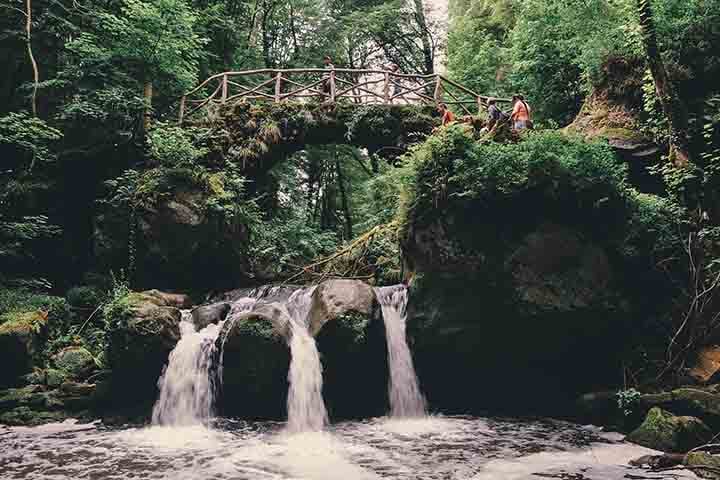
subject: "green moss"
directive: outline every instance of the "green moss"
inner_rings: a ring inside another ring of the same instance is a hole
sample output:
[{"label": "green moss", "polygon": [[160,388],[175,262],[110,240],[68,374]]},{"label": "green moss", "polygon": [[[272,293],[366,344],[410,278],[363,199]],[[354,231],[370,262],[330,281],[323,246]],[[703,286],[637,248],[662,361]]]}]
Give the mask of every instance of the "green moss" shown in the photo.
[{"label": "green moss", "polygon": [[67,413],[60,411],[38,411],[26,406],[22,406],[5,412],[0,414],[0,424],[32,426],[40,425],[46,423],[63,421],[68,418]]},{"label": "green moss", "polygon": [[370,320],[368,315],[354,311],[350,311],[335,319],[334,322],[339,322],[343,331],[347,334],[350,334],[352,343],[356,345],[362,344],[367,338],[367,329]]},{"label": "green moss", "polygon": [[692,417],[677,417],[655,406],[649,411],[642,425],[628,436],[627,440],[640,445],[657,450],[675,452],[685,452],[706,442],[713,436],[710,430],[700,419]]},{"label": "green moss", "polygon": [[622,140],[630,142],[639,142],[637,143],[647,142],[648,140],[643,134],[636,130],[616,127],[616,128],[607,127],[600,130],[598,136],[609,140],[614,139]]},{"label": "green moss", "polygon": [[1,324],[0,325],[0,335],[21,335],[38,334],[47,323],[48,316],[46,312],[14,312],[5,314],[0,317]]},{"label": "green moss", "polygon": [[79,287],[74,287],[68,290],[66,294],[66,298],[69,304],[75,307],[91,309],[101,304],[104,296],[97,288],[90,286],[77,286]]},{"label": "green moss", "polygon": [[65,373],[68,376],[74,378],[82,378],[88,375],[96,366],[95,360],[92,354],[86,349],[82,347],[68,347],[54,356],[53,360],[58,369]]},{"label": "green moss", "polygon": [[720,457],[704,452],[691,452],[686,455],[683,464],[694,469],[692,470],[701,478],[713,480],[720,480]]}]

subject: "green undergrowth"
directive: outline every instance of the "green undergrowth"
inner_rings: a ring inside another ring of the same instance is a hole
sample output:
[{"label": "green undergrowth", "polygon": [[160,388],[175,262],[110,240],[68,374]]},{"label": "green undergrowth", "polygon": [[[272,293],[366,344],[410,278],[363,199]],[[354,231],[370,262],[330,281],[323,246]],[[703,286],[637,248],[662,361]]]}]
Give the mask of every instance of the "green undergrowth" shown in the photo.
[{"label": "green undergrowth", "polygon": [[[530,226],[541,220],[574,225],[629,256],[645,255],[678,248],[683,216],[682,209],[669,200],[635,191],[626,181],[626,166],[621,163],[607,144],[601,141],[589,142],[579,137],[555,131],[530,132],[520,143],[507,144],[474,142],[460,127],[450,127],[442,131],[414,150],[407,160],[402,205],[397,215],[405,223],[425,224],[454,211],[471,209],[480,226],[484,222],[503,222]],[[473,236],[473,226],[465,225],[462,229]]]}]

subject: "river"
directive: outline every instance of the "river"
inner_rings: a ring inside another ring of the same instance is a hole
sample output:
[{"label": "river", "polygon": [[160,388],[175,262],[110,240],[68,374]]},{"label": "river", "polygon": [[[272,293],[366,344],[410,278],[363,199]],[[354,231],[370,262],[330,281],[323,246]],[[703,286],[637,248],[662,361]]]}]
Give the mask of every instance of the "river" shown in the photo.
[{"label": "river", "polygon": [[248,422],[214,418],[208,426],[158,426],[110,428],[99,423],[81,424],[71,421],[37,427],[0,427],[0,477],[4,480],[146,479],[299,480],[366,480],[370,479],[429,480],[514,480],[537,479],[597,480],[695,478],[691,473],[652,473],[628,466],[628,460],[650,453],[647,449],[622,442],[620,435],[603,433],[598,428],[545,419],[527,419],[429,416],[424,418],[406,419],[380,418],[333,424],[318,432],[290,433],[284,422]]}]

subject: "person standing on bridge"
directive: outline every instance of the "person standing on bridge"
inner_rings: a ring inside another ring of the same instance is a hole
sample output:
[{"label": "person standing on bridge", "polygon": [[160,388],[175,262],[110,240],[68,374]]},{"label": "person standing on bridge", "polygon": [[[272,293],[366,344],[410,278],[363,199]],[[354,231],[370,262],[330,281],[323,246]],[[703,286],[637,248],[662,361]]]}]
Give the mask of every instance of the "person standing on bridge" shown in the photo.
[{"label": "person standing on bridge", "polygon": [[442,126],[445,126],[455,121],[455,115],[450,111],[445,103],[440,103],[438,106],[438,110],[442,115]]},{"label": "person standing on bridge", "polygon": [[532,128],[531,114],[531,110],[528,104],[526,103],[523,95],[515,95],[512,97],[513,105],[513,110],[511,115],[511,119],[515,130],[523,130]]},{"label": "person standing on bridge", "polygon": [[[401,92],[403,88],[401,82],[401,77],[395,77],[391,76],[390,80],[393,85],[392,95],[390,103],[393,103],[396,98],[402,98]],[[399,74],[400,67],[396,64],[391,64],[389,71],[393,74]]]},{"label": "person standing on bridge", "polygon": [[322,81],[323,81],[322,85],[322,89],[323,93],[329,97],[331,93],[330,71],[336,69],[332,61],[331,57],[326,55],[323,59],[324,68],[329,72],[323,74]]}]

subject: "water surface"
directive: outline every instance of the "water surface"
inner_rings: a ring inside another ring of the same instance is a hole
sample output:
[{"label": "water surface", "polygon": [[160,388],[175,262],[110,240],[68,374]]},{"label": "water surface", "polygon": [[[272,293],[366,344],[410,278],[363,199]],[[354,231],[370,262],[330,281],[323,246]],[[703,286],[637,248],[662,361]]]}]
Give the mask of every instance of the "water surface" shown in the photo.
[{"label": "water surface", "polygon": [[603,433],[595,428],[548,420],[523,420],[490,418],[433,416],[414,419],[383,418],[335,424],[320,432],[288,433],[284,423],[214,420],[211,429],[201,425],[176,427],[154,426],[143,428],[110,428],[97,424],[79,424],[72,422],[35,427],[0,427],[0,478],[37,480],[92,479],[135,479],[312,480],[420,479],[435,480],[540,480],[547,479],[596,480],[696,478],[687,472],[655,474],[627,466],[628,460],[650,453],[647,449],[621,442],[621,436]]}]

